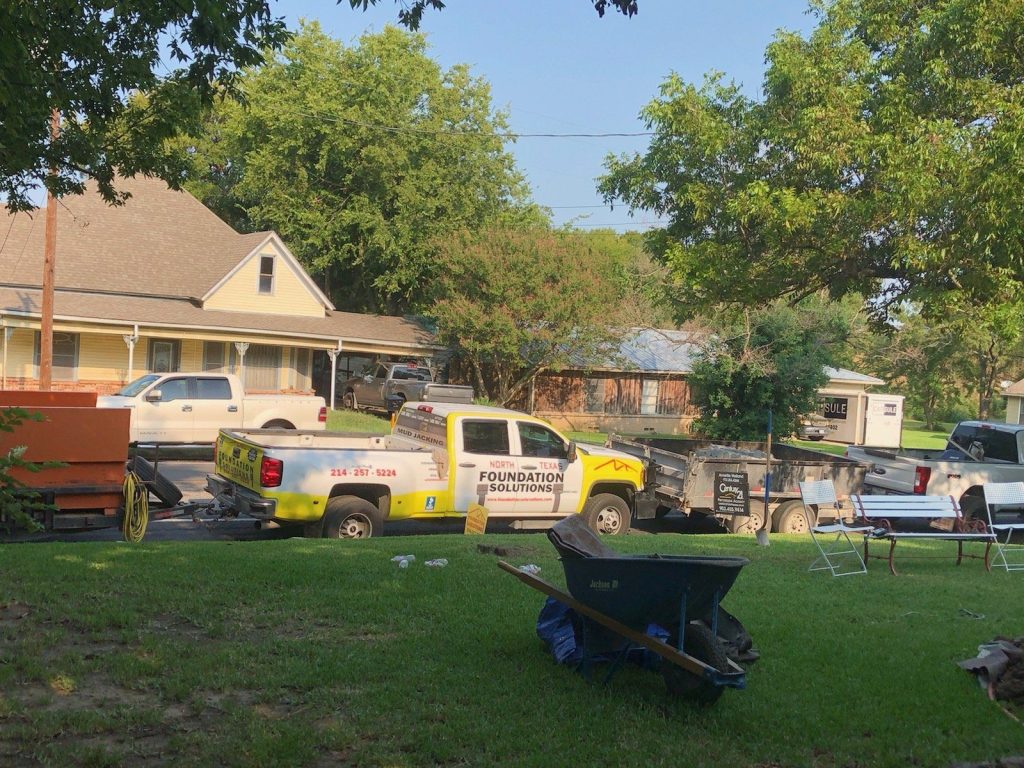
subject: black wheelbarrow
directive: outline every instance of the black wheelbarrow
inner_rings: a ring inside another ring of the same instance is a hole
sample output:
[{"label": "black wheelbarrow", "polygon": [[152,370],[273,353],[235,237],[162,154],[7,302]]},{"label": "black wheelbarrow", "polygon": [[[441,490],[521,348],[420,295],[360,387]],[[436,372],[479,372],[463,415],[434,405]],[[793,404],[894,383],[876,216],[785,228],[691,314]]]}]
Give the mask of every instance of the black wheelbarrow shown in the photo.
[{"label": "black wheelbarrow", "polygon": [[[732,586],[740,571],[749,561],[742,557],[670,556],[616,556],[601,544],[601,556],[582,556],[563,547],[549,534],[561,553],[569,594],[503,561],[498,565],[531,587],[551,596],[619,638],[619,656],[607,675],[609,679],[631,648],[641,645],[661,658],[660,670],[670,693],[704,704],[713,704],[726,687],[742,689],[746,686],[745,670],[729,658],[718,636],[719,603]],[[588,672],[587,659],[607,649],[590,647],[605,642],[584,620],[582,672]],[[671,645],[643,632],[651,624],[657,624],[670,632]]]}]

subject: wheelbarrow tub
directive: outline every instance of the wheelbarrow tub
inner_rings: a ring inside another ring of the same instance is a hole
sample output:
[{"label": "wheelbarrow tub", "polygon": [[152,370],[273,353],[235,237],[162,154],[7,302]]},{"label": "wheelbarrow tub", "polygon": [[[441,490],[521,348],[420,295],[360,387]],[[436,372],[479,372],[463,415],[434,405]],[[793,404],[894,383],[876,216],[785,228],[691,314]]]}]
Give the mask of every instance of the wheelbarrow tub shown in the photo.
[{"label": "wheelbarrow tub", "polygon": [[677,626],[680,622],[682,602],[684,595],[686,620],[710,618],[718,600],[722,599],[732,586],[740,571],[750,561],[742,557],[682,556],[656,556],[646,557],[595,557],[562,559],[568,590],[574,598],[628,626],[641,627],[654,623],[667,627]]}]

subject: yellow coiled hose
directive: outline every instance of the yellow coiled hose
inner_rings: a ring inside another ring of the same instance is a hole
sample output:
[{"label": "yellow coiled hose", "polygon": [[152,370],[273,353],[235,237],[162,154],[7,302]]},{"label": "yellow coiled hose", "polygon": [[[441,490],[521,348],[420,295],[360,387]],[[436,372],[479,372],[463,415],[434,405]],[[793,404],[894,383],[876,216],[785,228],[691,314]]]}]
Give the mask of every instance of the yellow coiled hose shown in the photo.
[{"label": "yellow coiled hose", "polygon": [[149,513],[148,500],[148,490],[143,481],[133,472],[129,472],[125,477],[122,488],[124,501],[124,515],[122,527],[123,536],[125,541],[136,543],[142,541],[147,530]]}]

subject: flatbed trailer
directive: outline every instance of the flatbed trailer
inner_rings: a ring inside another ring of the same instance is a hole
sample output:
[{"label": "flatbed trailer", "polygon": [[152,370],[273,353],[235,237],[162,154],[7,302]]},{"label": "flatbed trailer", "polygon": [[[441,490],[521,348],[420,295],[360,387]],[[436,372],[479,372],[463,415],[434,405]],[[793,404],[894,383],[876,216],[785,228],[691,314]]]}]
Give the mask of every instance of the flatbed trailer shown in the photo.
[{"label": "flatbed trailer", "polygon": [[[768,471],[767,443],[678,438],[627,438],[611,435],[607,447],[645,459],[647,467],[644,494],[650,506],[655,505],[659,516],[676,509],[686,515],[695,514],[713,516],[731,532],[750,533],[762,529],[765,519],[765,477]],[[798,482],[804,481],[832,479],[840,501],[861,490],[868,465],[849,458],[783,444],[772,444],[767,513],[771,519],[770,531],[782,533],[806,532],[812,523],[813,511],[805,509],[800,499]],[[723,475],[745,477],[749,515],[729,514],[716,507],[716,489]],[[830,517],[830,510],[819,510],[819,516]]]}]

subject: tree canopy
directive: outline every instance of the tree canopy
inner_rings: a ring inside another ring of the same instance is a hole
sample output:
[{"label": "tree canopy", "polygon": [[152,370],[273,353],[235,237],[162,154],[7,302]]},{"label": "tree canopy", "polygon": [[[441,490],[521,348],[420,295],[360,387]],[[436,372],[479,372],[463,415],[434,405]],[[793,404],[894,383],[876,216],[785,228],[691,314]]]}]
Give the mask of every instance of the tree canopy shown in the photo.
[{"label": "tree canopy", "polygon": [[794,433],[800,416],[816,411],[817,391],[829,381],[824,366],[834,365],[837,349],[846,339],[849,329],[844,319],[826,307],[796,309],[781,305],[744,313],[730,322],[719,321],[718,329],[699,350],[688,378],[700,416],[692,425],[693,432],[717,439],[763,440],[767,430],[768,410],[772,411],[774,432],[782,438]]},{"label": "tree canopy", "polygon": [[445,265],[433,292],[431,315],[436,321],[439,342],[449,346],[467,368],[478,395],[505,405],[515,404],[538,373],[568,367],[585,368],[612,357],[619,344],[622,331],[634,321],[639,306],[644,304],[643,275],[636,275],[636,266],[643,263],[641,255],[603,237],[534,228],[492,228],[446,240],[440,248]]},{"label": "tree canopy", "polygon": [[[278,50],[289,36],[283,20],[274,15],[274,0],[178,0],[171,2],[132,0],[7,0],[0,15],[0,182],[0,194],[12,210],[31,209],[30,190],[43,184],[58,196],[83,191],[85,178],[96,179],[102,195],[111,202],[119,200],[114,184],[115,167],[122,175],[153,174],[177,188],[183,180],[184,157],[168,150],[166,140],[180,130],[190,130],[199,111],[219,96],[234,96],[238,69],[260,64],[266,51]],[[427,8],[444,9],[442,0],[397,0],[399,22],[415,30]],[[591,0],[599,16],[611,7],[631,17],[637,9],[635,0]],[[61,115],[61,136],[51,140],[50,120],[54,109]],[[366,9],[382,0],[349,0],[350,7]]]},{"label": "tree canopy", "polygon": [[980,305],[1003,286],[1019,296],[1024,279],[1024,143],[1024,101],[1020,96],[1024,73],[1024,4],[994,0],[919,2],[912,0],[823,0],[813,5],[819,23],[809,36],[781,32],[767,49],[762,98],[753,101],[716,73],[698,87],[671,75],[641,116],[655,134],[646,154],[608,158],[600,188],[606,199],[666,216],[671,223],[651,241],[689,291],[697,310],[721,302],[765,302],[781,296],[794,300],[825,287],[834,298],[852,292],[876,298],[869,306],[879,318],[908,298],[928,306],[935,297],[956,290],[963,301]]},{"label": "tree canopy", "polygon": [[424,36],[390,27],[378,34],[366,34],[351,48],[325,35],[316,23],[305,25],[272,60],[241,75],[239,85],[248,105],[225,101],[213,108],[198,136],[187,141],[194,166],[189,190],[240,230],[275,229],[299,258],[321,280],[339,308],[397,313],[411,310],[439,269],[436,241],[447,233],[505,220],[543,220],[539,210],[525,202],[528,191],[504,145],[505,115],[492,111],[489,85],[460,65],[444,71],[427,55]]}]

